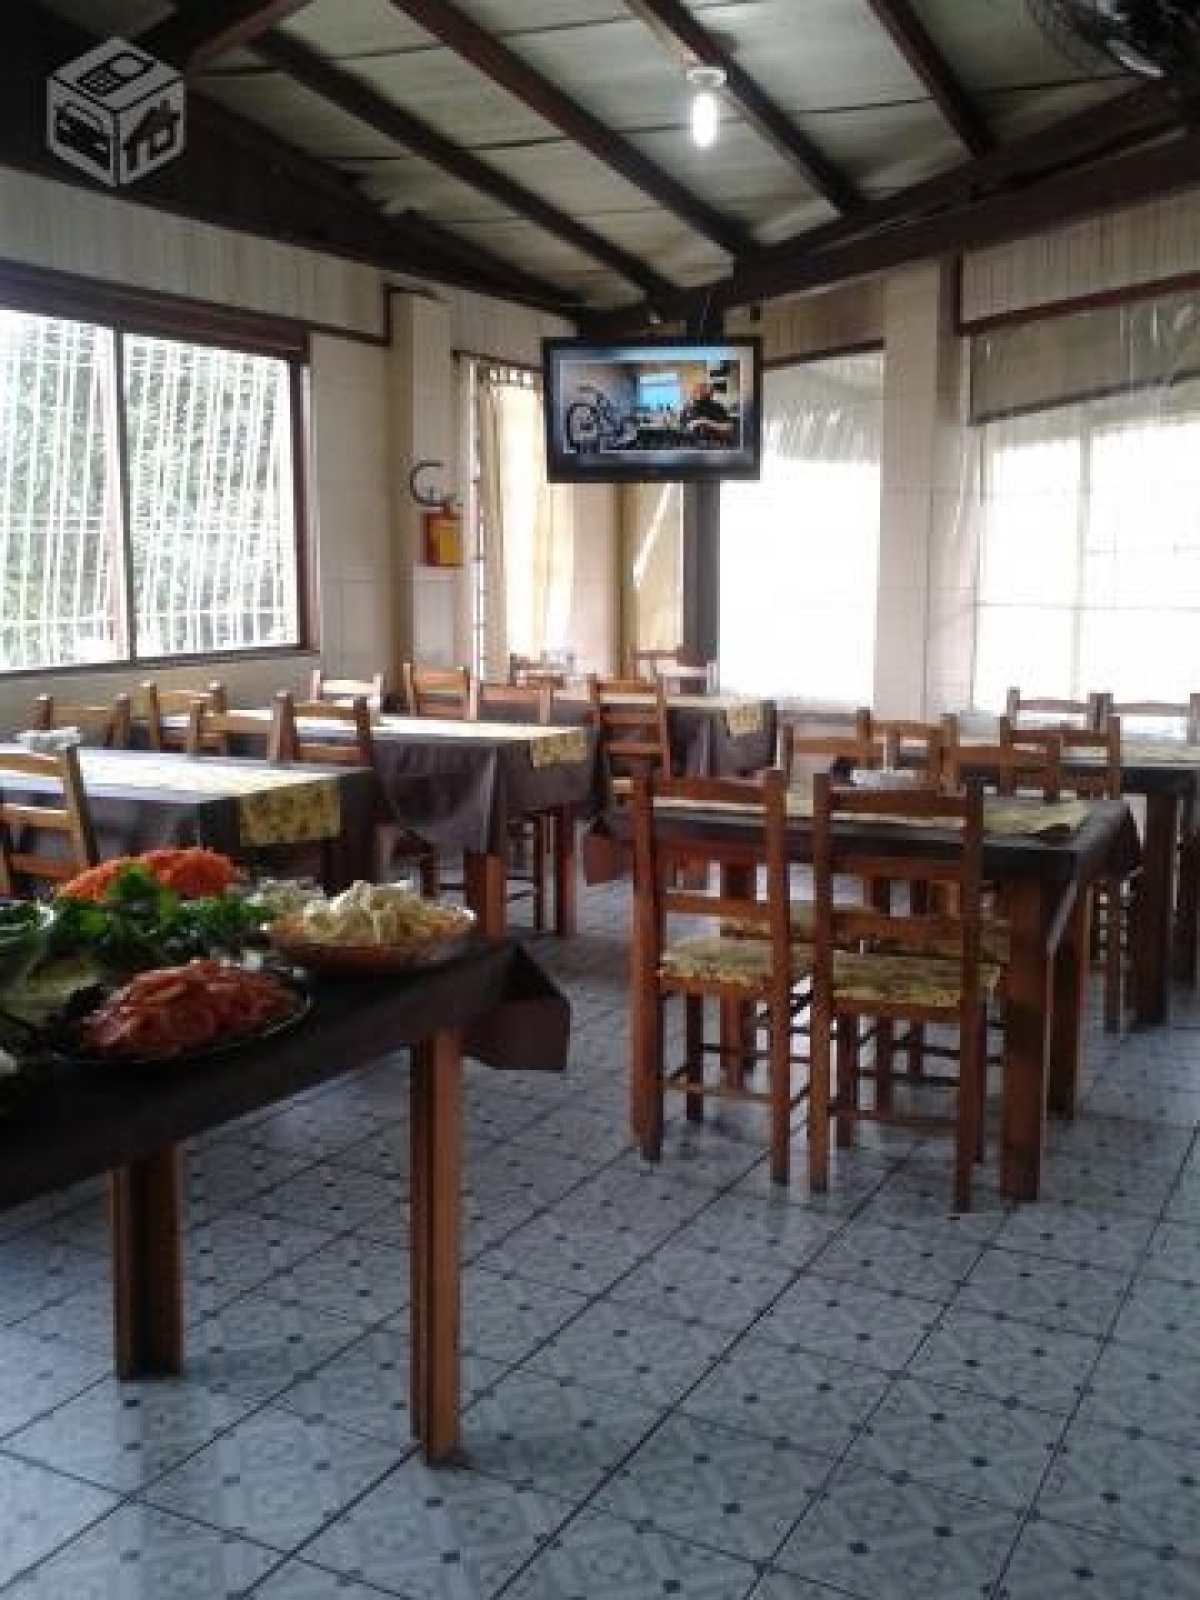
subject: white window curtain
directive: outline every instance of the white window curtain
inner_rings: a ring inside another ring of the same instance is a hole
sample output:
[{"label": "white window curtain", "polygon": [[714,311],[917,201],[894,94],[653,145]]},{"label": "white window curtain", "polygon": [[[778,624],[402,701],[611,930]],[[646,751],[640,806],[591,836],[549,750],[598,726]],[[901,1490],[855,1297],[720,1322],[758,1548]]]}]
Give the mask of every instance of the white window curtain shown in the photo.
[{"label": "white window curtain", "polygon": [[574,564],[572,501],[567,488],[546,483],[542,393],[533,373],[480,365],[477,375],[480,534],[483,575],[480,602],[484,609],[482,670],[490,677],[506,677],[509,653],[537,656],[570,648],[568,635]]},{"label": "white window curtain", "polygon": [[1107,689],[1121,699],[1152,698],[1179,700],[1200,686],[1200,381],[1192,380],[1052,409],[985,425],[981,452],[983,516],[973,699],[981,708],[1002,706],[1007,685],[1016,683],[1032,692],[1076,696]]},{"label": "white window curtain", "polygon": [[683,638],[682,593],[682,488],[678,483],[632,484],[624,501],[630,529],[630,637],[636,649],[673,649],[679,646]]},{"label": "white window curtain", "polygon": [[758,482],[724,484],[721,493],[720,616],[720,678],[723,687],[817,704],[850,705],[869,703],[873,693],[880,511],[880,464],[884,366],[882,353],[868,353],[773,369],[764,374],[762,474]]}]

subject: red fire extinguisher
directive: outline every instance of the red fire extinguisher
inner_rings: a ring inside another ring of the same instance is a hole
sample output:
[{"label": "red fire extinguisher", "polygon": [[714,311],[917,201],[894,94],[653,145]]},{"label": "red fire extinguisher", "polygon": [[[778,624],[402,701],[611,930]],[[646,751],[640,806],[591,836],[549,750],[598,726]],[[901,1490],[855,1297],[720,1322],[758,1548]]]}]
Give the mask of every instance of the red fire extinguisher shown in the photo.
[{"label": "red fire extinguisher", "polygon": [[441,567],[457,567],[463,564],[462,516],[455,495],[422,489],[417,482],[419,474],[428,469],[441,469],[442,462],[427,460],[417,462],[410,473],[409,487],[414,499],[425,509],[423,520],[423,559],[426,565]]}]

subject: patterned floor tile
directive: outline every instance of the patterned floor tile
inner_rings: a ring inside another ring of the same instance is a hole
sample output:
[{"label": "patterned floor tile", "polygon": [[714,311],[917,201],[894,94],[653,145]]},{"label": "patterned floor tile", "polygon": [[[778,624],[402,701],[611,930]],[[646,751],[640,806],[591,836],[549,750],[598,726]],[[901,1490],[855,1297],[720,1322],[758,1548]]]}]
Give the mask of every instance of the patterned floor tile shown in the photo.
[{"label": "patterned floor tile", "polygon": [[674,1233],[709,1205],[711,1197],[705,1190],[669,1179],[645,1163],[632,1158],[609,1165],[564,1196],[555,1206],[555,1215],[561,1222],[586,1229],[628,1231],[652,1244]]},{"label": "patterned floor tile", "polygon": [[253,1600],[380,1600],[384,1593],[381,1589],[312,1565],[301,1559],[286,1560],[251,1592]]},{"label": "patterned floor tile", "polygon": [[592,1503],[632,1521],[650,1523],[663,1531],[751,1560],[766,1560],[779,1547],[833,1467],[833,1458],[798,1448],[780,1438],[767,1438],[684,1416],[670,1417],[597,1492]]},{"label": "patterned floor tile", "polygon": [[599,1111],[594,1111],[580,1105],[571,1105],[558,1110],[553,1110],[532,1121],[512,1135],[515,1143],[531,1149],[540,1149],[582,1160],[609,1159],[614,1158],[630,1148],[631,1138],[626,1122]]},{"label": "patterned floor tile", "polygon": [[463,1457],[476,1469],[516,1484],[573,1499],[582,1499],[649,1432],[660,1413],[622,1394],[610,1394],[526,1371],[512,1372],[465,1412],[462,1427]]},{"label": "patterned floor tile", "polygon": [[397,1179],[342,1166],[331,1160],[308,1167],[260,1197],[260,1205],[293,1223],[321,1229],[328,1236],[378,1220],[385,1211],[398,1220],[407,1201],[407,1188]]},{"label": "patterned floor tile", "polygon": [[1195,1287],[1200,1285],[1200,1226],[1178,1221],[1164,1221],[1158,1225],[1150,1242],[1141,1270],[1144,1276],[1168,1279]]},{"label": "patterned floor tile", "polygon": [[184,1250],[185,1294],[191,1311],[215,1311],[321,1247],[332,1237],[332,1232],[275,1216],[257,1216],[242,1212],[230,1212],[188,1229]]},{"label": "patterned floor tile", "polygon": [[498,1362],[513,1363],[520,1362],[587,1304],[586,1296],[472,1264],[463,1274],[461,1339],[463,1350]]},{"label": "patterned floor tile", "polygon": [[410,1600],[491,1600],[506,1580],[523,1567],[571,1513],[567,1503],[518,1488],[481,1473],[429,1468],[411,1460],[390,1475],[304,1549],[306,1561],[353,1577]]},{"label": "patterned floor tile", "polygon": [[467,1159],[464,1166],[464,1192],[484,1201],[496,1200],[504,1195],[525,1194],[542,1205],[551,1204],[591,1176],[595,1168],[591,1163],[542,1150],[532,1150],[508,1143],[490,1147],[486,1159]]},{"label": "patterned floor tile", "polygon": [[774,1571],[767,1574],[751,1592],[746,1600],[838,1600],[839,1595],[844,1598],[847,1593],[845,1589],[835,1590],[823,1584],[816,1583],[789,1573]]},{"label": "patterned floor tile", "polygon": [[809,1351],[895,1371],[901,1370],[937,1322],[940,1309],[932,1302],[892,1291],[884,1291],[855,1283],[810,1275],[801,1278],[780,1299],[762,1323],[762,1332],[787,1345],[794,1344]]},{"label": "patterned floor tile", "polygon": [[1067,1431],[1060,1452],[1042,1488],[1038,1503],[1044,1516],[1100,1534],[1200,1558],[1200,1449],[1085,1423],[1074,1423]]},{"label": "patterned floor tile", "polygon": [[529,1358],[530,1369],[561,1379],[573,1379],[589,1387],[627,1395],[646,1404],[666,1409],[703,1376],[728,1346],[728,1334],[692,1322],[656,1315],[640,1306],[598,1300]]},{"label": "patterned floor tile", "polygon": [[16,1323],[62,1300],[75,1291],[106,1276],[108,1266],[89,1250],[78,1250],[43,1238],[36,1229],[0,1242],[0,1281],[3,1285],[3,1294],[0,1298],[0,1325]]},{"label": "patterned floor tile", "polygon": [[[332,1423],[406,1449],[414,1449],[409,1398],[411,1336],[406,1318],[396,1325],[374,1329],[308,1377],[302,1379],[278,1396],[275,1402],[313,1421]],[[485,1391],[508,1370],[507,1366],[468,1355],[461,1359],[461,1392],[464,1403]]]},{"label": "patterned floor tile", "polygon": [[5,1583],[27,1567],[42,1558],[115,1506],[116,1496],[64,1477],[47,1469],[0,1453],[0,1583]]},{"label": "patterned floor tile", "polygon": [[1144,1278],[1136,1281],[1114,1327],[1113,1336],[1117,1341],[1143,1347],[1173,1358],[1200,1361],[1200,1322],[1195,1313],[1195,1291],[1191,1286],[1156,1278]]},{"label": "patterned floor tile", "polygon": [[740,1256],[727,1248],[687,1249],[671,1241],[614,1286],[611,1297],[725,1330],[739,1331],[758,1316],[787,1287],[793,1276],[791,1267],[757,1257]]},{"label": "patterned floor tile", "polygon": [[9,1434],[82,1391],[103,1376],[111,1368],[111,1321],[109,1352],[92,1351],[57,1339],[36,1336],[21,1329],[0,1329],[0,1435]]},{"label": "patterned floor tile", "polygon": [[757,1138],[752,1142],[745,1139],[734,1118],[710,1113],[708,1121],[700,1126],[687,1123],[682,1117],[669,1118],[666,1126],[661,1157],[658,1165],[680,1181],[699,1184],[706,1187],[723,1188],[745,1177],[751,1169],[765,1161],[765,1138]]},{"label": "patterned floor tile", "polygon": [[542,1550],[505,1593],[505,1600],[662,1600],[663,1595],[680,1594],[691,1600],[744,1600],[755,1577],[754,1566],[692,1543],[670,1537],[649,1526],[632,1524],[598,1512],[587,1512],[573,1520]]},{"label": "patterned floor tile", "polygon": [[528,1222],[479,1257],[479,1265],[492,1271],[523,1276],[530,1280],[585,1294],[601,1293],[633,1268],[652,1246],[647,1240],[629,1233],[596,1228],[587,1229],[575,1223],[561,1221],[555,1216],[543,1215]]},{"label": "patterned floor tile", "polygon": [[135,1491],[163,1474],[238,1421],[246,1412],[247,1404],[215,1394],[184,1378],[120,1382],[109,1378],[8,1439],[5,1446],[16,1453],[115,1490]]},{"label": "patterned floor tile", "polygon": [[896,1478],[905,1474],[920,1482],[1017,1510],[1030,1504],[1066,1425],[1060,1416],[971,1393],[903,1379],[893,1387],[885,1402],[871,1417],[850,1450],[851,1458]]},{"label": "patterned floor tile", "polygon": [[1128,1276],[1082,1263],[1069,1263],[996,1248],[986,1250],[953,1301],[955,1308],[982,1312],[1082,1333],[1104,1334],[1110,1330],[1128,1288]]},{"label": "patterned floor tile", "polygon": [[408,1249],[397,1240],[385,1241],[347,1235],[330,1242],[268,1281],[270,1293],[313,1305],[363,1323],[377,1322],[407,1307],[410,1295],[410,1259]]},{"label": "patterned floor tile", "polygon": [[950,1310],[910,1365],[910,1373],[929,1382],[974,1390],[998,1399],[1063,1413],[1073,1409],[1102,1347],[1098,1339],[964,1310]]},{"label": "patterned floor tile", "polygon": [[[1132,1271],[1143,1255],[1154,1228],[1152,1220],[1135,1215],[1072,1204],[1044,1202],[1020,1207],[1008,1218],[994,1242],[1002,1247],[1070,1262],[1076,1262],[1117,1271]],[[1051,1156],[1047,1166],[1055,1166]]]},{"label": "patterned floor tile", "polygon": [[980,1243],[953,1231],[955,1226],[942,1223],[942,1233],[923,1228],[903,1229],[854,1220],[823,1249],[813,1265],[824,1278],[846,1278],[882,1290],[900,1290],[907,1294],[945,1302],[969,1274],[980,1256]]},{"label": "patterned floor tile", "polygon": [[318,1530],[399,1462],[396,1449],[390,1444],[325,1423],[310,1421],[282,1408],[268,1406],[231,1429],[144,1491],[146,1500],[162,1509],[201,1520],[287,1552]]},{"label": "patterned floor tile", "polygon": [[987,1595],[1000,1572],[1020,1523],[1012,1512],[911,1482],[899,1483],[872,1471],[848,1465],[841,1470],[803,1518],[775,1560],[777,1565],[865,1600],[965,1600],[966,1596]]},{"label": "patterned floor tile", "polygon": [[214,1316],[202,1318],[189,1329],[188,1375],[215,1392],[261,1402],[273,1398],[298,1378],[321,1366],[361,1335],[360,1325],[309,1306],[256,1294],[232,1303]]},{"label": "patterned floor tile", "polygon": [[138,1504],[127,1504],[109,1515],[41,1566],[30,1578],[6,1593],[7,1600],[144,1600],[233,1600],[244,1595],[252,1584],[278,1562],[278,1554],[227,1533]]},{"label": "patterned floor tile", "polygon": [[977,1182],[971,1211],[957,1214],[951,1210],[944,1159],[939,1165],[922,1164],[914,1160],[886,1177],[857,1213],[858,1221],[910,1228],[932,1228],[942,1237],[958,1234],[981,1243],[991,1240],[1012,1213],[1012,1206],[995,1191]]},{"label": "patterned floor tile", "polygon": [[1200,1595],[1200,1570],[1194,1562],[1140,1546],[1103,1538],[1041,1519],[1032,1521],[1021,1533],[1016,1550],[996,1593],[996,1600],[1197,1600]]},{"label": "patterned floor tile", "polygon": [[834,1455],[845,1449],[888,1389],[889,1376],[875,1368],[812,1353],[799,1344],[782,1344],[765,1332],[755,1330],[741,1340],[697,1387],[684,1397],[680,1407],[690,1415],[769,1437],[789,1439],[801,1447]]},{"label": "patterned floor tile", "polygon": [[1142,1432],[1186,1444],[1200,1437],[1200,1362],[1176,1360],[1135,1346],[1112,1344],[1106,1349],[1089,1380],[1077,1417],[1082,1421]]},{"label": "patterned floor tile", "polygon": [[841,1219],[799,1206],[779,1196],[752,1196],[731,1192],[719,1195],[677,1232],[672,1246],[709,1251],[734,1249],[739,1254],[763,1259],[797,1271],[810,1262],[844,1224]]}]

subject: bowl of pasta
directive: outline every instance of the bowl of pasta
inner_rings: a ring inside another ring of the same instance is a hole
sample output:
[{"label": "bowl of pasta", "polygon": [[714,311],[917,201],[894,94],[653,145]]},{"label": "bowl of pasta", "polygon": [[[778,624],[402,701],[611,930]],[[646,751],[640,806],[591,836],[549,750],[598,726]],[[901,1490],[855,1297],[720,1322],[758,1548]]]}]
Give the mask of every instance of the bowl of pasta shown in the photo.
[{"label": "bowl of pasta", "polygon": [[268,924],[263,932],[272,948],[284,960],[316,972],[357,974],[404,970],[439,964],[459,954],[473,938],[476,922],[474,913],[463,907],[430,900],[398,885],[359,883],[325,901],[314,903]]}]

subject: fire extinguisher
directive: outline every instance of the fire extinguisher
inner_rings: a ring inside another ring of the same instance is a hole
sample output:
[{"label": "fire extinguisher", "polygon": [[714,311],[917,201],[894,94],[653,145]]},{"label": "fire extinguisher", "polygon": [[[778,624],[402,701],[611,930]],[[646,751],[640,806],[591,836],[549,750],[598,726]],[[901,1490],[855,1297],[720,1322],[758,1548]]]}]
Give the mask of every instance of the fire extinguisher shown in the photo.
[{"label": "fire extinguisher", "polygon": [[409,487],[414,499],[425,509],[423,517],[423,559],[426,565],[441,567],[461,567],[463,559],[462,516],[456,496],[423,489],[417,483],[418,474],[428,469],[441,469],[442,462],[429,460],[416,462],[410,474]]}]

